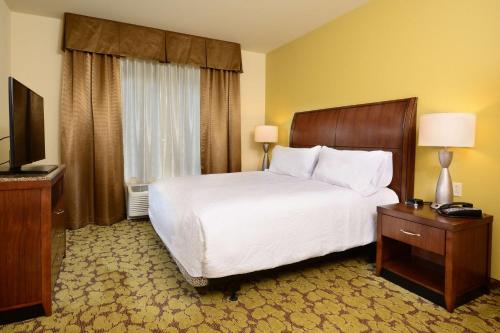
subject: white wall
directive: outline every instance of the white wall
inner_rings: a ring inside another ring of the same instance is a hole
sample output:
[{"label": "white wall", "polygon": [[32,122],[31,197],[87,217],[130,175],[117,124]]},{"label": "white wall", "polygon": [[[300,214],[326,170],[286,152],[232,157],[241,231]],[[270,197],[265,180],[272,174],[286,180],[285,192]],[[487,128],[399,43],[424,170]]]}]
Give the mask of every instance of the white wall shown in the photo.
[{"label": "white wall", "polygon": [[265,74],[266,58],[266,54],[246,51],[242,51],[243,72],[240,77],[241,101],[241,132],[242,136],[241,140],[242,150],[242,171],[259,170],[263,156],[262,145],[254,142],[254,130],[255,126],[265,124]]},{"label": "white wall", "polygon": [[59,164],[59,107],[62,61],[62,53],[61,49],[63,21],[59,19],[12,12],[11,17],[11,72],[14,77],[44,98],[45,135],[46,149],[46,159],[37,163],[44,164]]},{"label": "white wall", "polygon": [[[8,97],[8,78],[11,72],[11,62],[10,53],[11,49],[10,34],[11,14],[9,9],[3,0],[0,0],[0,138],[9,135]],[[0,163],[1,163],[9,159],[9,140],[8,139],[0,141]]]},{"label": "white wall", "polygon": [[[45,118],[46,160],[38,162],[48,164],[56,164],[60,162],[59,123],[59,107],[62,61],[61,40],[62,42],[63,23],[62,19],[52,18],[21,13],[11,12],[11,71],[13,76],[39,94],[44,98]],[[242,146],[242,170],[257,170],[262,156],[261,147],[253,142],[253,131],[255,126],[264,123],[265,115],[265,54],[243,51],[242,55],[244,72],[241,76]]]}]

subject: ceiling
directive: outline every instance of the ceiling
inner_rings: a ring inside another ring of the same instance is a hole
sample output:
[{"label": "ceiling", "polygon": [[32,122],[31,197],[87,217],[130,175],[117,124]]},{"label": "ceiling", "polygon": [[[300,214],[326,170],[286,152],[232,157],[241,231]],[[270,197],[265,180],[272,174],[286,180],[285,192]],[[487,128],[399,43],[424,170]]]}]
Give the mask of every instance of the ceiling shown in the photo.
[{"label": "ceiling", "polygon": [[69,12],[119,21],[201,36],[241,43],[243,49],[258,52],[267,52],[284,44],[310,31],[367,2],[367,0],[139,0],[4,0],[12,11],[52,17],[62,18],[64,12]]}]

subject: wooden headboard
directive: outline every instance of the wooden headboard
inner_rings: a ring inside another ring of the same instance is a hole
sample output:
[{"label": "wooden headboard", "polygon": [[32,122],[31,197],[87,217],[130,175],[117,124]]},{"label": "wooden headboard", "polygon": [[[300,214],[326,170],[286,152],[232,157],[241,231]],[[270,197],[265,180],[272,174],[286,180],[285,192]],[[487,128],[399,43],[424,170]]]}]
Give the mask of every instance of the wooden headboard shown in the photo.
[{"label": "wooden headboard", "polygon": [[381,150],[393,152],[393,178],[389,187],[395,191],[402,202],[413,196],[415,155],[416,119],[416,109],[417,97],[411,98],[356,105],[338,107],[326,109],[295,113],[290,131],[290,147],[311,147],[317,145],[322,145],[339,149],[362,150]]}]

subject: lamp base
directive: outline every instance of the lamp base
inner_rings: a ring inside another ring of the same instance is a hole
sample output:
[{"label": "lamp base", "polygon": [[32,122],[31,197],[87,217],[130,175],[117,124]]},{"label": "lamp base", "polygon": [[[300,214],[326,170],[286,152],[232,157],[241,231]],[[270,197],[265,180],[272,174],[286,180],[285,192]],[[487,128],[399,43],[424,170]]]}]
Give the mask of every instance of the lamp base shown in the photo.
[{"label": "lamp base", "polygon": [[269,148],[269,143],[264,143],[263,145],[264,155],[261,170],[264,171],[269,168],[269,158],[268,154]]},{"label": "lamp base", "polygon": [[432,203],[431,208],[436,209],[445,204],[453,202],[453,189],[451,176],[449,171],[449,167],[452,161],[453,153],[444,148],[438,154],[440,163],[442,168],[439,177],[436,188],[435,201]]}]

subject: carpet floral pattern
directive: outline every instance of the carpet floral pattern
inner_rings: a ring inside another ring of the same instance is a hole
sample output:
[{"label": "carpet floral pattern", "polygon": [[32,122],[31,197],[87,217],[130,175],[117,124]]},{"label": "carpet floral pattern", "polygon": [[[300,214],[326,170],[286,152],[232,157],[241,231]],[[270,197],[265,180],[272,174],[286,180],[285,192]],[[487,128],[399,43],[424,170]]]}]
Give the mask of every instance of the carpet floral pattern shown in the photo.
[{"label": "carpet floral pattern", "polygon": [[0,327],[1,332],[270,332],[500,332],[500,290],[496,289],[468,304],[457,308],[453,314],[373,274],[373,264],[361,258],[349,256],[314,263],[301,268],[270,271],[257,278],[243,278],[238,301],[230,301],[222,291],[216,289],[201,293],[186,283],[149,223],[124,221],[109,227],[90,226],[74,231],[68,231],[68,251],[56,286],[52,316],[38,318]]}]

